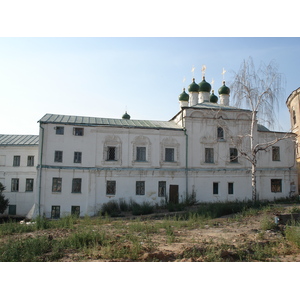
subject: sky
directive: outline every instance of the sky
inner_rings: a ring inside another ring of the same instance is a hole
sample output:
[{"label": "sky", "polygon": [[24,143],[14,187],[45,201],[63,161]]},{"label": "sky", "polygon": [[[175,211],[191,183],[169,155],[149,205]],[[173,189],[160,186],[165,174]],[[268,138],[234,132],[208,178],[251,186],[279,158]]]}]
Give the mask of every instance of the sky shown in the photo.
[{"label": "sky", "polygon": [[202,65],[206,66],[205,77],[207,82],[212,83],[216,96],[223,79],[222,70],[226,70],[224,78],[228,87],[233,77],[233,72],[237,72],[242,62],[251,56],[257,67],[261,62],[268,63],[273,60],[285,79],[283,96],[279,101],[278,130],[290,130],[290,120],[285,102],[290,93],[300,87],[300,38],[296,37],[152,37],[0,37],[0,98],[1,106],[0,133],[5,134],[38,134],[39,127],[38,122],[46,113],[111,118],[121,118],[125,111],[134,119],[159,120],[170,120],[179,110],[178,97],[184,87],[187,89],[194,76],[197,83],[202,81]]}]

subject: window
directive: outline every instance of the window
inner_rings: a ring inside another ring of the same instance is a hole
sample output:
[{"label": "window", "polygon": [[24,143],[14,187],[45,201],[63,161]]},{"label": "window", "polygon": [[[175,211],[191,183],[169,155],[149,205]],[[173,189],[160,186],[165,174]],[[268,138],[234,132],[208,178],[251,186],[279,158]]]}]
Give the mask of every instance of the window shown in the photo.
[{"label": "window", "polygon": [[214,163],[214,149],[212,148],[205,148],[205,163]]},{"label": "window", "polygon": [[219,183],[217,182],[213,182],[213,194],[218,194],[219,192]]},{"label": "window", "polygon": [[58,126],[54,129],[56,129],[56,135],[64,135],[64,127],[62,126]]},{"label": "window", "polygon": [[115,195],[116,193],[116,181],[107,181],[106,188],[106,194],[109,195]]},{"label": "window", "polygon": [[143,181],[137,181],[136,184],[136,195],[145,195],[145,182]]},{"label": "window", "polygon": [[27,166],[34,166],[34,156],[28,156],[27,159]]},{"label": "window", "polygon": [[80,178],[73,178],[72,183],[72,193],[81,193],[81,183],[82,179]]},{"label": "window", "polygon": [[55,151],[54,163],[55,162],[62,162],[63,160],[63,151]]},{"label": "window", "polygon": [[293,117],[293,122],[295,126],[296,123],[296,113],[294,107],[293,109],[292,115]]},{"label": "window", "polygon": [[80,214],[80,206],[71,206],[71,214],[77,216],[81,215]]},{"label": "window", "polygon": [[136,150],[137,150],[136,155],[136,161],[146,161],[146,147],[137,147]]},{"label": "window", "polygon": [[165,148],[165,161],[168,162],[174,162],[174,148]]},{"label": "window", "polygon": [[229,182],[228,185],[228,194],[234,194],[234,184],[231,182]]},{"label": "window", "polygon": [[81,163],[82,159],[82,152],[74,152],[74,163]]},{"label": "window", "polygon": [[271,192],[275,193],[282,192],[282,180],[280,179],[271,179]]},{"label": "window", "polygon": [[52,206],[51,213],[51,218],[56,219],[60,218],[60,206]]},{"label": "window", "polygon": [[73,130],[73,134],[76,136],[83,136],[84,134],[84,128],[74,128]]},{"label": "window", "polygon": [[280,148],[277,146],[273,146],[272,149],[272,160],[275,161],[280,161]]},{"label": "window", "polygon": [[16,205],[8,205],[8,214],[11,215],[16,215]]},{"label": "window", "polygon": [[117,160],[116,157],[116,147],[108,147],[107,150],[107,160],[109,161],[113,161]]},{"label": "window", "polygon": [[217,130],[217,136],[218,140],[223,140],[224,138],[224,131],[222,127],[218,127]]},{"label": "window", "polygon": [[62,191],[62,178],[53,178],[52,181],[52,192],[59,193]]},{"label": "window", "polygon": [[166,181],[159,181],[158,184],[158,196],[161,197],[165,197],[166,195]]},{"label": "window", "polygon": [[20,166],[20,156],[14,156],[13,159],[13,166]]},{"label": "window", "polygon": [[17,178],[12,178],[11,183],[11,191],[14,192],[18,192],[19,190],[19,179]]},{"label": "window", "polygon": [[230,162],[233,163],[238,163],[238,152],[236,148],[230,148]]},{"label": "window", "polygon": [[26,192],[32,192],[33,190],[34,179],[26,179]]}]

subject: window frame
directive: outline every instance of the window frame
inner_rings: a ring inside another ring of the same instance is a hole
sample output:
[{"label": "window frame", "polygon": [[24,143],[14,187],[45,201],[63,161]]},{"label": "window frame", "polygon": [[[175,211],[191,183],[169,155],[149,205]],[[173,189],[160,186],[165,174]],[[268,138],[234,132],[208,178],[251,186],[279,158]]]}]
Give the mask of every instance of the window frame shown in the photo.
[{"label": "window frame", "polygon": [[211,148],[205,147],[205,163],[212,163],[213,165],[214,161],[214,148]]},{"label": "window frame", "polygon": [[34,166],[34,155],[28,155],[27,158],[27,166]]},{"label": "window frame", "polygon": [[166,147],[165,150],[165,162],[175,162],[175,148],[170,147]]},{"label": "window frame", "polygon": [[136,195],[141,196],[145,195],[145,181],[136,181]]},{"label": "window frame", "polygon": [[236,148],[230,147],[229,150],[229,159],[230,163],[238,163],[238,149]]},{"label": "window frame", "polygon": [[57,126],[55,127],[56,133],[56,135],[64,135],[64,126]]},{"label": "window frame", "polygon": [[107,180],[106,183],[106,195],[111,196],[116,195],[116,181],[112,180]]},{"label": "window frame", "polygon": [[234,193],[234,183],[232,182],[228,182],[228,195],[233,195]]},{"label": "window frame", "polygon": [[82,193],[82,178],[73,178],[72,181],[72,193],[74,194],[78,194]]},{"label": "window frame", "polygon": [[19,192],[19,178],[11,178],[11,192]]},{"label": "window frame", "polygon": [[166,197],[166,181],[159,181],[158,184],[158,197]]},{"label": "window frame", "polygon": [[84,136],[84,128],[82,127],[74,127],[73,130],[73,135],[76,136]]},{"label": "window frame", "polygon": [[34,188],[34,179],[32,178],[26,178],[25,192],[33,192]]},{"label": "window frame", "polygon": [[271,192],[274,193],[282,193],[282,179],[271,179]]},{"label": "window frame", "polygon": [[59,150],[55,150],[54,157],[54,162],[57,162],[62,163],[63,161],[63,151]]},{"label": "window frame", "polygon": [[147,147],[145,146],[137,146],[136,149],[136,161],[139,162],[146,162],[147,160]]},{"label": "window frame", "polygon": [[219,182],[213,182],[213,195],[219,195]]},{"label": "window frame", "polygon": [[62,178],[60,177],[53,177],[52,180],[52,193],[61,193],[62,191]]},{"label": "window frame", "polygon": [[60,206],[58,205],[54,205],[52,206],[51,207],[51,219],[59,219],[60,217]]},{"label": "window frame", "polygon": [[280,161],[280,147],[278,146],[272,146],[272,161]]},{"label": "window frame", "polygon": [[73,162],[76,163],[82,163],[82,152],[78,151],[75,151],[74,154],[74,158]]},{"label": "window frame", "polygon": [[225,138],[224,135],[224,131],[223,127],[219,126],[217,128],[217,138],[218,140],[222,140],[222,142]]},{"label": "window frame", "polygon": [[117,161],[117,147],[115,146],[107,146],[107,154],[106,161]]},{"label": "window frame", "polygon": [[19,167],[20,165],[21,160],[21,156],[19,155],[14,155],[13,158],[13,167]]}]

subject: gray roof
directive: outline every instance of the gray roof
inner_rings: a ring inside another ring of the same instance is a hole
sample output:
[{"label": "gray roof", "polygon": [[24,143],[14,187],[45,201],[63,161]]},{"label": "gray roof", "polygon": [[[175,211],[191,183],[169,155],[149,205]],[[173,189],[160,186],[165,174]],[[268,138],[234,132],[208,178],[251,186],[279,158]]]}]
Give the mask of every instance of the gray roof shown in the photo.
[{"label": "gray roof", "polygon": [[55,124],[77,125],[86,126],[98,126],[121,127],[141,128],[154,129],[162,129],[179,130],[183,130],[183,128],[172,121],[160,121],[142,120],[120,119],[103,118],[95,117],[72,116],[66,115],[46,114],[39,122],[42,124],[48,123]]},{"label": "gray roof", "polygon": [[39,136],[37,135],[1,135],[0,133],[0,146],[37,146],[39,143]]}]

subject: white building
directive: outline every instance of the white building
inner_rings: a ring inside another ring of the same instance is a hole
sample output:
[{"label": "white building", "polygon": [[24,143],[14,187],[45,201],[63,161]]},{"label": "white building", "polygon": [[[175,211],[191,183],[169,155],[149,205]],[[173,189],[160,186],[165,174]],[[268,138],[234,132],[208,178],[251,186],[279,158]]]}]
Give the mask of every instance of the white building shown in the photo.
[{"label": "white building", "polygon": [[35,135],[0,135],[0,182],[6,187],[5,195],[9,200],[9,206],[5,214],[24,216],[29,212],[35,202],[37,182],[37,174],[38,146],[39,136]]},{"label": "white building", "polygon": [[[229,88],[224,85],[218,90],[220,99],[211,90],[211,86],[203,79],[200,84],[191,83],[188,89],[189,95],[185,91],[179,96],[180,110],[170,121],[132,120],[127,113],[120,119],[114,119],[46,114],[39,122],[40,126],[37,175],[34,179],[34,188],[36,192],[35,205],[37,213],[54,218],[79,211],[81,216],[96,214],[103,203],[113,200],[123,199],[127,201],[134,200],[138,202],[148,201],[154,204],[166,199],[171,202],[178,202],[193,194],[198,201],[223,201],[251,199],[251,164],[239,155],[241,147],[244,151],[249,151],[249,145],[245,136],[249,133],[251,121],[251,111],[229,106]],[[259,199],[271,199],[289,196],[297,181],[297,173],[295,164],[294,143],[293,139],[283,139],[265,151],[260,152],[258,156],[257,187]],[[270,131],[263,126],[257,125],[255,139],[258,143],[272,140],[276,137],[283,137],[286,133]],[[15,174],[9,176],[3,175],[7,187]],[[23,174],[22,181],[32,177]],[[29,206],[24,207],[24,211],[33,206]]]}]

